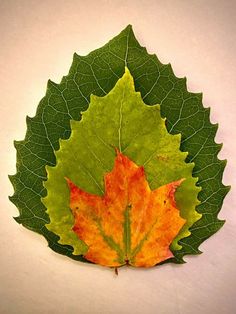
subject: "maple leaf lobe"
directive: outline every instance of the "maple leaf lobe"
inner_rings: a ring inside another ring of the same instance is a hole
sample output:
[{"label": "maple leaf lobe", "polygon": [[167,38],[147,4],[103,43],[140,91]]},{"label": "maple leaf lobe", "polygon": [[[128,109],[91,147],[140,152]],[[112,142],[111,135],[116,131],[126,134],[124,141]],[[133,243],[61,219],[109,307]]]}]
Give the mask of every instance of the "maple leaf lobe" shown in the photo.
[{"label": "maple leaf lobe", "polygon": [[75,223],[73,229],[80,239],[84,241],[88,246],[88,250],[84,256],[89,261],[106,266],[115,267],[127,264],[139,267],[150,267],[173,256],[169,248],[169,246],[186,221],[180,217],[174,198],[174,193],[177,187],[182,183],[183,179],[168,184],[151,191],[145,176],[144,166],[139,167],[131,160],[117,150],[117,154],[112,171],[107,173],[104,178],[105,184],[105,194],[101,196],[96,195],[85,192],[68,179],[67,180],[70,191],[70,206],[75,219]]}]

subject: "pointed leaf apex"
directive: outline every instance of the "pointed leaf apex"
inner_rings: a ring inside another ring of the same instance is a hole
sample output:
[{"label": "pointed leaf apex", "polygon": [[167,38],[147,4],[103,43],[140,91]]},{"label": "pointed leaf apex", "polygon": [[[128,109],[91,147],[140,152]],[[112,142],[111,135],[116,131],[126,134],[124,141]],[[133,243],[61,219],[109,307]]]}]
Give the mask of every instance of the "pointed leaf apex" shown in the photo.
[{"label": "pointed leaf apex", "polygon": [[80,58],[79,54],[78,54],[75,52],[74,51],[73,58],[74,59],[79,59]]},{"label": "pointed leaf apex", "polygon": [[134,91],[135,91],[134,81],[133,76],[132,76],[130,71],[128,67],[126,65],[125,70],[125,72],[119,81],[121,82],[125,82],[122,84],[124,84],[130,89]]},{"label": "pointed leaf apex", "polygon": [[130,24],[128,24],[123,30],[122,32],[126,32],[130,34],[132,32],[133,34],[133,26]]}]

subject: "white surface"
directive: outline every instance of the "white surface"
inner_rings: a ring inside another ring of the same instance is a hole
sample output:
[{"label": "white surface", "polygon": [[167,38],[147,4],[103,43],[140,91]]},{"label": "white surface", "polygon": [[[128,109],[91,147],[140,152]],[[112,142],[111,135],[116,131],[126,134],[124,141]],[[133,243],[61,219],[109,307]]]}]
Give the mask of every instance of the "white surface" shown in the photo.
[{"label": "white surface", "polygon": [[[70,313],[105,313],[211,314],[228,314],[235,313],[236,269],[236,198],[235,192],[236,180],[235,156],[236,116],[235,73],[236,69],[235,55],[236,51],[235,25],[236,1],[113,1],[50,1],[0,0],[0,74],[1,97],[0,109],[1,127],[0,131],[1,177],[0,248],[1,252],[0,267],[0,313]],[[134,31],[140,43],[148,48],[149,52],[156,53],[163,63],[171,62],[177,76],[187,76],[189,89],[196,92],[202,91],[204,95],[204,104],[211,107],[211,120],[220,124],[216,142],[223,142],[224,146],[220,154],[221,159],[228,158],[228,164],[225,171],[224,182],[233,186],[226,199],[219,217],[228,221],[220,231],[201,246],[202,255],[186,258],[187,264],[178,266],[170,264],[149,270],[121,269],[117,278],[111,270],[96,266],[79,263],[55,253],[48,248],[44,238],[18,225],[11,217],[18,215],[17,209],[8,200],[7,196],[13,194],[13,189],[6,175],[15,173],[15,151],[12,144],[13,139],[23,139],[26,131],[25,115],[34,116],[39,100],[45,95],[46,82],[49,77],[59,83],[62,76],[68,72],[74,51],[84,55],[99,47],[116,35],[129,23],[133,24]]]}]

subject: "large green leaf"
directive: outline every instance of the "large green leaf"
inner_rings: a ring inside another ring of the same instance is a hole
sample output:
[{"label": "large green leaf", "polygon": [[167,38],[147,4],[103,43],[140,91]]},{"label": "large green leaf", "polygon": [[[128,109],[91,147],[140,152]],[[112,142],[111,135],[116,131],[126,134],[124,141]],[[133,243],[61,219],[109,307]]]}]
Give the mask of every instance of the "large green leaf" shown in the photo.
[{"label": "large green leaf", "polygon": [[102,97],[111,90],[124,71],[124,66],[128,66],[135,82],[135,89],[140,92],[145,103],[151,105],[160,103],[162,116],[167,118],[167,130],[173,134],[181,133],[182,138],[181,149],[189,152],[187,160],[196,164],[192,174],[199,178],[198,184],[202,187],[199,197],[201,203],[198,207],[198,212],[203,214],[202,218],[191,227],[191,237],[184,238],[180,242],[182,249],[175,253],[176,261],[180,262],[184,254],[197,254],[199,245],[221,227],[224,222],[217,219],[217,215],[221,207],[223,200],[229,189],[221,183],[223,172],[226,162],[218,160],[217,155],[221,148],[214,140],[218,125],[212,125],[209,120],[209,109],[203,108],[201,95],[188,92],[186,88],[186,80],[177,78],[173,73],[170,65],[162,65],[155,55],[149,55],[145,48],[141,47],[135,38],[131,26],[129,26],[103,47],[84,57],[74,54],[74,59],[68,75],[58,84],[49,81],[46,96],[40,101],[35,118],[27,118],[27,132],[24,141],[14,142],[17,150],[17,174],[10,177],[16,193],[9,199],[18,207],[20,214],[15,220],[28,228],[44,235],[48,241],[51,248],[58,252],[72,257],[72,247],[58,243],[58,236],[46,229],[45,224],[50,221],[40,198],[47,196],[43,183],[46,178],[45,165],[55,166],[54,150],[59,150],[59,138],[66,139],[70,137],[70,120],[80,120],[82,111],[87,109],[91,93]]},{"label": "large green leaf", "polygon": [[174,241],[172,245],[173,250],[179,249],[177,241],[189,235],[189,227],[202,216],[194,210],[198,203],[197,196],[200,189],[195,186],[197,179],[192,177],[193,163],[184,163],[187,153],[179,151],[181,135],[168,135],[165,124],[165,120],[160,117],[160,105],[148,106],[143,103],[140,93],[135,92],[133,79],[127,68],[126,72],[111,91],[104,97],[91,96],[91,101],[88,110],[82,113],[82,120],[78,122],[71,120],[72,133],[70,139],[60,141],[60,149],[55,153],[57,162],[55,167],[47,166],[48,179],[44,185],[47,190],[47,196],[42,200],[50,217],[50,223],[47,228],[60,236],[60,244],[70,244],[75,250],[74,254],[83,254],[87,247],[81,243],[73,231],[74,219],[69,206],[69,190],[65,177],[69,178],[78,186],[87,192],[98,195],[104,195],[104,183],[103,179],[106,173],[111,171],[114,166],[115,154],[115,147],[138,165],[144,167],[147,179],[152,190],[185,177],[185,181],[181,185],[176,194],[177,205],[181,212],[181,216],[187,220],[179,235]]}]

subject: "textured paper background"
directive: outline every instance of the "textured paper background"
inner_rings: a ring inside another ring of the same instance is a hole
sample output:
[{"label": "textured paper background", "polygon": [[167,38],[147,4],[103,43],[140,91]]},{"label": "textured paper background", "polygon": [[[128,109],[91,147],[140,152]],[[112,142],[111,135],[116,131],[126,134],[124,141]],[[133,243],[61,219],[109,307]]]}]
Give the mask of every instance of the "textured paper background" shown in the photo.
[{"label": "textured paper background", "polygon": [[[1,96],[0,104],[1,134],[0,151],[1,157],[0,168],[1,176],[0,247],[1,251],[0,266],[0,313],[41,313],[108,313],[211,314],[230,314],[235,312],[236,270],[236,177],[235,155],[236,151],[236,103],[235,80],[236,26],[235,21],[236,1],[201,0],[151,1],[62,1],[0,0],[0,76]],[[84,55],[101,46],[117,34],[129,23],[133,25],[136,36],[142,45],[146,46],[149,52],[157,54],[163,63],[170,62],[177,76],[187,76],[189,90],[196,92],[203,91],[204,106],[211,106],[211,122],[220,122],[216,140],[225,143],[219,157],[229,159],[224,178],[225,184],[231,184],[232,188],[224,203],[220,218],[228,220],[220,231],[201,246],[202,255],[186,258],[187,264],[181,265],[164,265],[158,268],[147,270],[122,268],[117,278],[112,271],[97,266],[81,264],[59,255],[49,249],[44,238],[18,225],[11,217],[17,215],[17,209],[7,199],[14,192],[6,175],[15,173],[15,151],[12,144],[13,139],[22,140],[26,131],[25,115],[34,116],[39,100],[44,96],[48,77],[58,83],[62,76],[68,72],[74,51]]]}]

